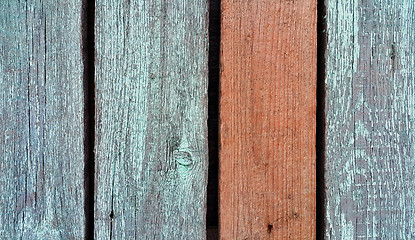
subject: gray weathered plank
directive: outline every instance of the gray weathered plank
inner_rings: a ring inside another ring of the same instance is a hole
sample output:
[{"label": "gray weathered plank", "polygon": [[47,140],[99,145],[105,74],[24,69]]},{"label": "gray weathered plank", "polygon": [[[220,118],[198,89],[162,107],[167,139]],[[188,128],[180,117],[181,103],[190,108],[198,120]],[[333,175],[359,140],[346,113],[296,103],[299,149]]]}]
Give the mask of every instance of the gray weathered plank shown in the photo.
[{"label": "gray weathered plank", "polygon": [[81,1],[51,1],[47,3],[43,1],[0,1],[0,163],[0,239],[80,239],[84,237],[83,142],[83,85],[82,77],[83,69],[81,51]]},{"label": "gray weathered plank", "polygon": [[95,206],[95,239],[102,239],[203,239],[205,234],[205,217],[207,170],[207,47],[208,43],[207,22],[207,0],[155,0],[135,1],[97,0],[96,5],[96,65],[95,69],[96,93],[96,112],[95,181],[96,185]]},{"label": "gray weathered plank", "polygon": [[415,188],[414,184],[415,174],[415,144],[414,140],[415,100],[415,71],[415,0],[375,0],[371,1],[351,0],[326,0],[327,12],[327,31],[328,41],[326,55],[326,134],[326,222],[325,239],[415,239]]}]

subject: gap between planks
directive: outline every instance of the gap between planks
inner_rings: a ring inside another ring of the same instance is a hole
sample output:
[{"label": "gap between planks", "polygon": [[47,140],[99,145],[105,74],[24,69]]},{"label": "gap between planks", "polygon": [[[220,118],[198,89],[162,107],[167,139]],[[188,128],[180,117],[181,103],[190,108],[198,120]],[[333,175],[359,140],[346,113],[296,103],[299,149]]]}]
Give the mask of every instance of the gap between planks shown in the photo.
[{"label": "gap between planks", "polygon": [[84,101],[84,162],[84,177],[85,199],[84,207],[85,219],[85,239],[94,239],[94,191],[95,185],[94,181],[95,169],[94,155],[95,135],[95,85],[94,80],[95,64],[94,60],[95,48],[94,33],[95,11],[95,0],[82,0],[82,50],[84,70],[83,75]]}]

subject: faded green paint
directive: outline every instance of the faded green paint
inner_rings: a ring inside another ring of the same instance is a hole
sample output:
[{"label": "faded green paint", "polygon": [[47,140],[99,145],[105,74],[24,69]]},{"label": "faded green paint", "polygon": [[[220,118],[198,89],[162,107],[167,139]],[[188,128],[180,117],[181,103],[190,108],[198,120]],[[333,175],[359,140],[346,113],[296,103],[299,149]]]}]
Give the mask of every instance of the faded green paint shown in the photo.
[{"label": "faded green paint", "polygon": [[83,104],[80,20],[81,1],[26,1],[2,0],[0,4],[0,166],[0,239],[84,239],[83,145]]},{"label": "faded green paint", "polygon": [[415,86],[415,0],[382,0],[366,1],[326,0],[327,13],[326,90],[326,158],[325,162],[326,192],[326,239],[415,239],[415,216],[414,212],[415,196],[415,146],[414,142],[415,98],[414,94]]},{"label": "faded green paint", "polygon": [[205,216],[207,173],[207,49],[208,36],[207,29],[207,0],[155,0],[133,1],[99,0],[96,3],[96,65],[95,69],[96,93],[96,141],[95,152],[96,156],[95,235],[95,239],[125,239],[130,237],[140,239],[203,239],[205,235]]}]

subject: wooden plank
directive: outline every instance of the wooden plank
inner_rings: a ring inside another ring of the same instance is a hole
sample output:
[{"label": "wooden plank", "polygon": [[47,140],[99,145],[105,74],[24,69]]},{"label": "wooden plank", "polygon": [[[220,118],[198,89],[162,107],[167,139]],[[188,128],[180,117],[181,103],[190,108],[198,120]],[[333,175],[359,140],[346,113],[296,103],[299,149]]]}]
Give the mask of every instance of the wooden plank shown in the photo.
[{"label": "wooden plank", "polygon": [[349,1],[327,0],[326,4],[327,8],[327,29],[328,41],[326,55],[326,161],[325,165],[326,177],[326,208],[325,239],[415,239],[414,193],[415,163],[414,125],[415,115],[414,91],[415,47],[413,42],[415,37],[415,1],[386,0],[364,1],[355,0]]},{"label": "wooden plank", "polygon": [[220,138],[220,219],[220,239],[315,239],[315,191],[316,185],[315,176],[316,74],[316,1],[277,1],[271,0],[253,1],[242,1],[222,0],[221,67]]},{"label": "wooden plank", "polygon": [[84,152],[83,137],[84,133],[83,122],[83,68],[81,52],[81,1],[55,1],[46,3],[35,1],[0,1],[0,137],[0,239],[83,239],[84,235]]},{"label": "wooden plank", "polygon": [[95,73],[96,85],[96,154],[95,239],[124,239],[128,238],[155,239],[204,239],[206,231],[205,217],[208,153],[207,136],[207,52],[208,48],[207,9],[207,1],[191,0],[166,0],[132,1],[98,0],[96,4],[96,69]]}]

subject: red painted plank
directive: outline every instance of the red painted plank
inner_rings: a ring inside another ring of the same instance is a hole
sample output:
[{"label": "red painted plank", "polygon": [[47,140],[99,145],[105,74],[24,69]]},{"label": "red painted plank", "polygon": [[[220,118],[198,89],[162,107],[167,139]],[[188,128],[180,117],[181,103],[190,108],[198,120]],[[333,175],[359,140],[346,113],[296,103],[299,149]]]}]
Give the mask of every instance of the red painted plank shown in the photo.
[{"label": "red painted plank", "polygon": [[220,224],[220,239],[315,239],[315,132],[316,100],[316,1],[276,1],[272,0],[252,1],[240,1],[222,0],[221,66],[220,137]]}]

